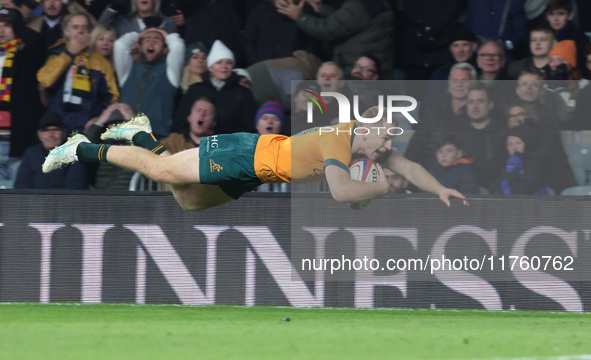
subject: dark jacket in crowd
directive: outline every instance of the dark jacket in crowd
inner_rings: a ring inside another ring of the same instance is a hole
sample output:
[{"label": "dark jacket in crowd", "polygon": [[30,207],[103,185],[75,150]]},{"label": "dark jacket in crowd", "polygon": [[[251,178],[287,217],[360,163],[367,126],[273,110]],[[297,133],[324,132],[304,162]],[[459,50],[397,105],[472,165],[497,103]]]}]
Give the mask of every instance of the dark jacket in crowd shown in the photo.
[{"label": "dark jacket in crowd", "polygon": [[215,134],[221,134],[239,132],[254,132],[254,120],[257,110],[257,106],[251,91],[245,87],[239,84],[239,77],[235,72],[229,77],[222,88],[218,91],[211,82],[209,73],[203,74],[203,82],[193,84],[188,90],[179,103],[172,127],[171,132],[175,132],[184,133],[188,125],[187,118],[195,101],[201,97],[205,97],[212,100],[217,110],[217,126],[215,130]]},{"label": "dark jacket in crowd", "polygon": [[509,157],[503,170],[501,178],[501,185],[503,194],[508,195],[548,195],[548,188],[547,188],[541,160],[538,156],[526,156],[520,153],[516,153]]},{"label": "dark jacket in crowd", "polygon": [[363,54],[372,54],[380,60],[382,71],[380,79],[388,79],[392,78],[393,58],[392,40],[393,26],[393,13],[386,1],[378,0],[365,1],[353,0],[347,0],[337,9],[325,5],[319,17],[303,12],[296,20],[296,24],[302,31],[316,39],[330,42],[333,46],[333,60],[340,65],[345,74],[349,74],[357,59]]},{"label": "dark jacket in crowd", "polygon": [[574,130],[591,130],[591,120],[590,116],[591,112],[591,85],[587,85],[586,87],[580,90],[577,96],[576,101],[576,105],[574,115],[573,124]]},{"label": "dark jacket in crowd", "polygon": [[498,177],[504,164],[506,150],[505,141],[505,133],[504,128],[499,121],[493,118],[487,127],[480,129],[476,129],[469,123],[466,125],[455,128],[453,133],[459,136],[462,146],[464,156],[474,158],[474,170],[478,186],[486,188],[491,193],[496,193],[499,189]]},{"label": "dark jacket in crowd", "polygon": [[536,134],[536,138],[539,139],[540,146],[539,150],[541,159],[543,159],[543,171],[545,175],[546,184],[558,194],[563,190],[577,185],[573,172],[568,160],[561,138],[560,132],[552,123],[545,121],[536,122],[527,122],[527,124],[533,128]]},{"label": "dark jacket in crowd", "polygon": [[[63,37],[63,31],[61,21],[52,28],[47,25],[44,16],[31,16],[34,10],[38,5],[36,1],[24,1],[20,6],[18,1],[12,1],[18,6],[21,13],[22,13],[29,28],[41,34],[43,40],[46,47],[50,47]],[[64,15],[78,13],[86,11],[83,5],[75,1],[69,1],[62,16],[62,20]],[[91,22],[96,26],[96,20],[91,16]]]},{"label": "dark jacket in crowd", "polygon": [[85,165],[77,162],[69,166],[58,169],[47,174],[42,172],[42,165],[50,151],[45,149],[41,143],[28,148],[25,152],[22,158],[22,162],[19,168],[16,179],[14,184],[14,188],[40,189],[87,189],[87,169]]},{"label": "dark jacket in crowd", "polygon": [[[483,80],[482,71],[479,69],[477,69],[478,77],[486,88],[490,99],[496,104],[503,104],[509,102],[508,98],[513,99],[515,92],[515,82],[506,80],[511,80],[507,70],[507,66],[506,65],[498,71],[494,79],[490,81],[486,82]],[[495,110],[501,110],[496,105]]]},{"label": "dark jacket in crowd", "polygon": [[[123,14],[116,11],[110,7],[104,8],[104,10],[99,19],[99,23],[113,28],[118,37],[120,37],[130,32],[141,32],[142,30],[140,24],[141,18],[137,15],[131,17],[127,14]],[[177,32],[177,28],[171,19],[165,16],[160,16],[161,24],[157,27],[167,32],[168,34]]]},{"label": "dark jacket in crowd", "polygon": [[211,48],[216,39],[223,42],[234,54],[236,62],[235,67],[244,67],[244,59],[241,32],[241,25],[240,20],[234,11],[235,7],[232,0],[201,0],[195,2],[191,14],[185,14],[186,23],[185,26],[185,44],[192,44],[196,42],[201,42],[205,45],[207,49]]},{"label": "dark jacket in crowd", "polygon": [[111,1],[112,0],[94,0],[88,5],[87,5],[85,0],[76,0],[78,3],[96,19],[98,19],[102,13],[104,9],[108,6]]},{"label": "dark jacket in crowd", "polygon": [[272,59],[258,62],[246,68],[253,80],[251,90],[258,106],[261,106],[266,102],[271,100],[280,102],[284,109],[288,112],[291,108],[292,92],[292,81],[297,80],[314,80],[318,69],[321,64],[321,60],[313,54],[298,49],[288,56],[280,59]]},{"label": "dark jacket in crowd", "polygon": [[21,24],[14,23],[13,28],[16,36],[21,38],[23,43],[16,54],[13,63],[13,82],[11,90],[11,96],[10,109],[0,109],[11,112],[11,128],[10,157],[21,157],[26,148],[38,142],[36,132],[38,121],[45,112],[45,108],[42,103],[39,95],[36,74],[43,65],[47,57],[47,51],[42,38],[39,34]]},{"label": "dark jacket in crowd", "polygon": [[[244,45],[248,66],[264,60],[281,58],[291,56],[294,51],[299,50],[304,50],[312,52],[319,48],[319,43],[299,30],[294,21],[282,14],[278,13],[274,5],[265,1],[254,8],[249,15],[244,35]],[[318,45],[314,46],[316,42]]]},{"label": "dark jacket in crowd", "polygon": [[542,139],[536,137],[536,131],[528,126],[522,125],[507,130],[506,137],[513,136],[519,138],[525,145],[524,153],[516,152],[512,155],[508,155],[501,176],[501,183],[502,193],[506,195],[514,194],[535,195],[548,195],[547,182],[549,175],[544,169],[544,158],[539,146]]},{"label": "dark jacket in crowd", "polygon": [[550,70],[548,63],[542,68],[537,68],[535,65],[533,56],[530,56],[513,62],[507,67],[507,73],[510,80],[517,80],[521,74],[522,71],[530,69],[537,69],[543,74],[548,74]]},{"label": "dark jacket in crowd", "polygon": [[449,35],[460,26],[458,21],[459,15],[466,10],[466,0],[449,0],[443,1],[421,0],[401,0],[402,7],[401,12],[396,14],[395,30],[396,62],[401,68],[418,67],[418,72],[409,74],[414,79],[428,79],[431,71],[449,60]]},{"label": "dark jacket in crowd", "polygon": [[568,187],[577,186],[575,178],[569,163],[561,140],[559,116],[549,99],[542,98],[544,101],[528,102],[517,99],[516,104],[523,107],[531,117],[525,123],[536,131],[536,138],[540,139],[540,148],[541,155],[544,160],[544,169],[547,179],[547,185],[554,190],[557,194]]},{"label": "dark jacket in crowd", "polygon": [[524,0],[511,0],[508,11],[503,31],[499,37],[499,32],[506,4],[506,0],[470,0],[468,6],[465,19],[464,27],[471,30],[482,39],[493,40],[511,41],[514,47],[518,47],[528,42],[529,34],[527,26],[527,20],[524,9]]},{"label": "dark jacket in crowd", "polygon": [[456,189],[463,194],[478,194],[478,188],[472,163],[474,160],[467,158],[461,158],[452,165],[445,167],[441,166],[439,163],[435,163],[428,171],[443,185],[448,188]]}]

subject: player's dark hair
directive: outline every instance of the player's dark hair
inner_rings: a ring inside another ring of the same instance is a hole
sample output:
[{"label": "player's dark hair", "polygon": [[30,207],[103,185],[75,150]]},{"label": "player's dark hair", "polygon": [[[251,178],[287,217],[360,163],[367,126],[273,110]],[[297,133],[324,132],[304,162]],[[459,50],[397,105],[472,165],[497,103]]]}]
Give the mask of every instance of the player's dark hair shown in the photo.
[{"label": "player's dark hair", "polygon": [[461,142],[459,138],[454,134],[447,134],[441,138],[437,144],[437,149],[439,149],[446,145],[452,145],[458,149],[459,150],[461,150]]},{"label": "player's dark hair", "polygon": [[572,13],[572,1],[570,0],[549,0],[545,10],[545,14],[551,11],[560,10],[565,10],[570,13],[571,11]]}]

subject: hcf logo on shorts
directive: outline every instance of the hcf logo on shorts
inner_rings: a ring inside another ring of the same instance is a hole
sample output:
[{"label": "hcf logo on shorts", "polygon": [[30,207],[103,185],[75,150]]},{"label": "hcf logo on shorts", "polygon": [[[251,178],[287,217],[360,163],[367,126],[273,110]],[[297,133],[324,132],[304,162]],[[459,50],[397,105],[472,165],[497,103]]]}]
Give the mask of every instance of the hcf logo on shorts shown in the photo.
[{"label": "hcf logo on shorts", "polygon": [[216,149],[219,147],[218,135],[213,135],[206,138],[206,142],[205,147],[206,145],[205,151],[208,152],[211,150]]}]

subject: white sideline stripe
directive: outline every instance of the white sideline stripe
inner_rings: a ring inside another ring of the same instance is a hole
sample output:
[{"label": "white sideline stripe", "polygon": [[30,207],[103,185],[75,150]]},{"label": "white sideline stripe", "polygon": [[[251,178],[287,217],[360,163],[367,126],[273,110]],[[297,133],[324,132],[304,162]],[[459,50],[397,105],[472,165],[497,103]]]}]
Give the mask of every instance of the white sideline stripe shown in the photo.
[{"label": "white sideline stripe", "polygon": [[539,356],[531,357],[526,357],[510,358],[502,357],[486,358],[482,358],[460,359],[463,360],[591,360],[591,354],[581,354],[579,355],[564,355],[545,357],[537,357]]},{"label": "white sideline stripe", "polygon": [[[463,312],[486,313],[497,313],[536,312],[545,314],[583,316],[591,316],[591,311],[576,312],[562,311],[528,310],[497,310],[493,311],[481,309],[440,309],[418,308],[385,308],[381,307],[367,308],[339,307],[309,306],[265,306],[265,308],[286,309],[319,310],[333,310],[337,311],[341,310],[348,311],[352,310],[359,311],[389,311],[394,312],[398,311],[437,312]],[[49,305],[58,306],[94,306],[98,305],[105,306],[119,306],[142,307],[186,307],[190,308],[194,307],[198,308],[203,307],[231,307],[239,309],[252,309],[253,306],[245,305],[236,305],[214,304],[210,305],[180,304],[156,304],[120,303],[107,303],[55,302],[44,303],[36,302],[0,302],[0,306],[5,305],[40,305],[45,306]],[[495,360],[495,358],[482,358],[481,360]],[[459,359],[462,360],[471,360],[469,359]],[[504,358],[498,358],[499,360]]]}]

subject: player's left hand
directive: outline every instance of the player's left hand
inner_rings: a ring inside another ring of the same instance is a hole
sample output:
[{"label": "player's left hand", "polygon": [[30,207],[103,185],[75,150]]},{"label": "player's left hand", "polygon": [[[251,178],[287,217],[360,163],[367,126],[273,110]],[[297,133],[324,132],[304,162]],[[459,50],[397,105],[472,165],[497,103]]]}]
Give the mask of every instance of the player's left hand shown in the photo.
[{"label": "player's left hand", "polygon": [[445,188],[439,192],[439,196],[442,202],[443,201],[449,208],[451,205],[450,198],[454,198],[454,197],[459,199],[463,201],[464,206],[469,206],[469,204],[467,201],[465,196],[456,190],[454,189]]}]

